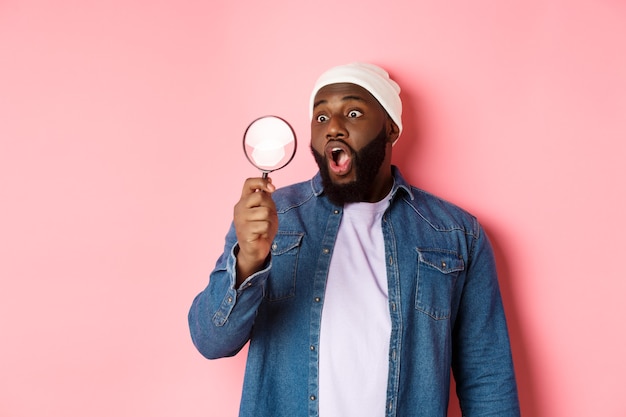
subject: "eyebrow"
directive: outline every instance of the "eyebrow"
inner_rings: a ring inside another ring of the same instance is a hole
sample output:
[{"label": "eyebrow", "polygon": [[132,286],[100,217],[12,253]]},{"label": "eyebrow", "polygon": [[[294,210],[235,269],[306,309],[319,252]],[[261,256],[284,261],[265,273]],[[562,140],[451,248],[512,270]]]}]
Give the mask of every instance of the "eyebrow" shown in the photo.
[{"label": "eyebrow", "polygon": [[[362,96],[354,95],[349,95],[342,97],[341,101],[355,101],[366,102],[366,101]],[[327,100],[323,99],[322,100],[316,101],[313,106],[313,108],[315,108],[319,105],[327,103]]]}]

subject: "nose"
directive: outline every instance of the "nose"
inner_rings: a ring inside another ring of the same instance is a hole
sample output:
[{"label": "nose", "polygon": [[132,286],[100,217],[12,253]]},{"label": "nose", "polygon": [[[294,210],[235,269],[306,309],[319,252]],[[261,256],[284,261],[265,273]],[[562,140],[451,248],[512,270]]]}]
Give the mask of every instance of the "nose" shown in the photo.
[{"label": "nose", "polygon": [[335,116],[330,118],[327,124],[326,135],[327,140],[343,138],[347,137],[348,133],[341,117]]}]

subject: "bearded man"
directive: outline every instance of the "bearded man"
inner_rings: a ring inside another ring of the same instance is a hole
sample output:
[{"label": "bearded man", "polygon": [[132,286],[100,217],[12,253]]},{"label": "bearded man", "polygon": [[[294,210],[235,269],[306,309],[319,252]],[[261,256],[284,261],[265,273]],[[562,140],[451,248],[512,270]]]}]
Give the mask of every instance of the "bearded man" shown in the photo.
[{"label": "bearded man", "polygon": [[240,417],[349,416],[446,417],[452,369],[463,416],[520,416],[519,403],[507,329],[491,244],[475,217],[458,207],[408,184],[391,161],[393,146],[402,134],[402,105],[399,85],[381,68],[371,64],[355,63],[332,68],[318,78],[311,95],[311,150],[320,171],[309,181],[276,189],[269,178],[249,178],[245,182],[224,247],[206,289],[195,298],[189,313],[189,324],[194,345],[207,359],[236,355],[247,342],[249,346],[240,411]]}]

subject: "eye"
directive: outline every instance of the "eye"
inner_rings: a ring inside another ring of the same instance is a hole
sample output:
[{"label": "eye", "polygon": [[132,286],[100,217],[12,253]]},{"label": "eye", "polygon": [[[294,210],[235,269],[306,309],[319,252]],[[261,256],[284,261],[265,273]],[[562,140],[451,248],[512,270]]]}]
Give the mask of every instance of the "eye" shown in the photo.
[{"label": "eye", "polygon": [[317,122],[320,123],[326,122],[328,119],[329,118],[325,115],[321,114],[316,117]]},{"label": "eye", "polygon": [[356,118],[362,116],[363,114],[361,111],[357,110],[350,110],[347,115],[350,118]]}]

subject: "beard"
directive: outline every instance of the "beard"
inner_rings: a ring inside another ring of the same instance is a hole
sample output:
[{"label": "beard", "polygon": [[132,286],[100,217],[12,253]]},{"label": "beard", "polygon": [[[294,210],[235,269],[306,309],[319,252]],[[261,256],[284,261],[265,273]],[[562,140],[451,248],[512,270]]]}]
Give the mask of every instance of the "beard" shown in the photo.
[{"label": "beard", "polygon": [[368,200],[372,185],[379,172],[386,155],[387,137],[384,127],[375,138],[368,144],[357,152],[344,142],[343,143],[352,151],[353,165],[356,170],[356,179],[350,183],[342,184],[337,184],[333,182],[330,176],[327,158],[318,152],[311,146],[311,150],[319,169],[325,194],[332,203],[342,206],[347,203],[363,202]]}]

